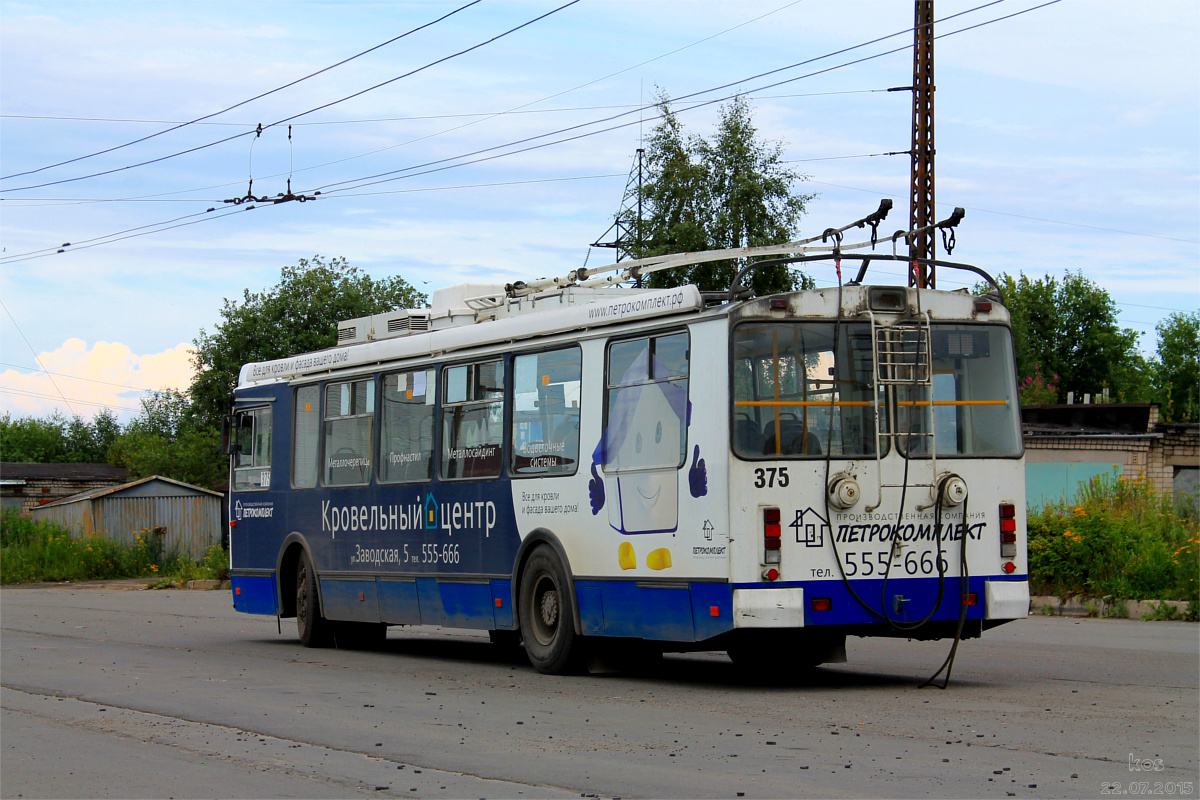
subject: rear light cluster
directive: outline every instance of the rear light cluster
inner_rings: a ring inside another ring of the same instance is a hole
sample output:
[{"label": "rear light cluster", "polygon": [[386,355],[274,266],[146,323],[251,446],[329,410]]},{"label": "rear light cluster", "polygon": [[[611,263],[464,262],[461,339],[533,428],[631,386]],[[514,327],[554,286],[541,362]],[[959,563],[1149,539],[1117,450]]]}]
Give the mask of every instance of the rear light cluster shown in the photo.
[{"label": "rear light cluster", "polygon": [[780,512],[779,508],[765,508],[763,512],[764,524],[764,564],[780,564],[781,535]]},{"label": "rear light cluster", "polygon": [[763,532],[764,540],[763,563],[764,567],[763,576],[767,581],[776,581],[779,577],[779,566],[781,562],[781,538],[780,509],[776,507],[765,507],[763,511]]},{"label": "rear light cluster", "polygon": [[1016,512],[1015,505],[1010,503],[1002,503],[999,507],[1000,533],[1000,552],[1001,558],[1015,558],[1017,553]]}]

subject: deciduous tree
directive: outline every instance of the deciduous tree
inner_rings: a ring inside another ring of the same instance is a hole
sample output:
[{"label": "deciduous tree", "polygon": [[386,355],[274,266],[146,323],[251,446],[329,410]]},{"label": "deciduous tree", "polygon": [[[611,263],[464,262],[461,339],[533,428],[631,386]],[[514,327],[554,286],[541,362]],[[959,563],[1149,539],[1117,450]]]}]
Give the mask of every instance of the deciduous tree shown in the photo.
[{"label": "deciduous tree", "polygon": [[1169,422],[1200,422],[1200,312],[1185,313],[1177,312],[1171,314],[1156,327],[1158,336],[1157,359],[1153,366],[1155,398],[1161,405],[1161,420]]},{"label": "deciduous tree", "polygon": [[248,362],[270,360],[331,347],[337,343],[336,328],[339,321],[398,308],[422,307],[427,298],[399,276],[375,280],[339,257],[327,260],[316,256],[282,268],[280,283],[259,292],[244,291],[242,301],[226,299],[220,313],[221,319],[210,333],[202,328],[194,342],[196,374],[189,392],[195,406],[194,411],[205,425],[215,426],[228,406],[228,395],[235,384],[240,368]]},{"label": "deciduous tree", "polygon": [[1019,381],[1032,377],[1040,370],[1041,375],[1057,375],[1058,402],[1065,402],[1067,393],[1099,395],[1107,387],[1111,399],[1129,402],[1149,401],[1151,396],[1148,365],[1137,350],[1138,332],[1118,327],[1116,303],[1105,290],[1079,273],[1066,272],[1061,280],[1048,275],[1042,278],[999,276],[1012,321]]},{"label": "deciduous tree", "polygon": [[[805,177],[783,165],[781,142],[759,140],[748,101],[739,97],[722,107],[716,133],[712,140],[686,135],[665,94],[660,94],[660,119],[646,143],[646,156],[649,175],[642,188],[643,220],[639,229],[635,211],[627,211],[622,221],[626,229],[635,232],[635,241],[627,248],[632,256],[641,257],[688,251],[731,248],[782,243],[795,238],[806,204],[813,196],[793,192],[793,186]],[[648,276],[648,286],[664,287],[692,283],[709,292],[727,289],[741,263],[731,260],[657,272]],[[753,271],[748,282],[758,296],[807,286],[805,276],[782,265]]]}]

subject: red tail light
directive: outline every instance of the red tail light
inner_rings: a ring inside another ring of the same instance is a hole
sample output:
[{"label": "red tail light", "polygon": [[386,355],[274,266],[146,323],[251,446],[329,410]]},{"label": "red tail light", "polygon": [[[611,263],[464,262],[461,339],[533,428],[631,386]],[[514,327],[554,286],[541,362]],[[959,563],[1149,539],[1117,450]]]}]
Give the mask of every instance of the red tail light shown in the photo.
[{"label": "red tail light", "polygon": [[763,508],[764,556],[764,564],[779,564],[781,561],[780,557],[781,539],[780,509],[776,507]]},{"label": "red tail light", "polygon": [[999,505],[1000,546],[1000,555],[1002,559],[1016,558],[1016,542],[1017,538],[1016,529],[1016,509],[1013,503],[1003,503]]},{"label": "red tail light", "polygon": [[974,606],[978,604],[978,600],[977,593],[973,592],[962,594],[962,604],[968,606]]},{"label": "red tail light", "polygon": [[821,597],[819,598],[812,598],[810,604],[812,611],[829,611],[832,607],[832,599],[828,597]]}]

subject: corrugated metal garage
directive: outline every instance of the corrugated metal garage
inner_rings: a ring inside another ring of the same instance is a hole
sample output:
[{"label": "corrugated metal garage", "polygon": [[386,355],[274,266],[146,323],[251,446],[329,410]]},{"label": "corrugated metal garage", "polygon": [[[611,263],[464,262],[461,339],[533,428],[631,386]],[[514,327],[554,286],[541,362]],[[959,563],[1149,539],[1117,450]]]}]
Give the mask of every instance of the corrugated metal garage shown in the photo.
[{"label": "corrugated metal garage", "polygon": [[105,535],[114,541],[131,542],[142,532],[162,528],[165,551],[185,554],[194,559],[202,558],[208,547],[221,542],[222,529],[221,518],[222,494],[159,476],[152,476],[119,486],[90,490],[34,509],[31,513],[33,519],[55,521],[80,536]]}]

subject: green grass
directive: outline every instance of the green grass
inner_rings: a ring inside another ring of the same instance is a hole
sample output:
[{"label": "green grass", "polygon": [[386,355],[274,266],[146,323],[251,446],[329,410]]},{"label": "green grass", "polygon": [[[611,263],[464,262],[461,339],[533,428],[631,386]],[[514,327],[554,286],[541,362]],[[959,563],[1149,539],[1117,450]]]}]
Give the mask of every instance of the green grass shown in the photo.
[{"label": "green grass", "polygon": [[138,531],[132,543],[114,541],[103,535],[75,538],[62,526],[49,522],[36,522],[7,510],[0,517],[0,583],[7,584],[47,581],[53,582],[132,578],[166,579],[173,583],[195,579],[228,578],[227,563],[224,551],[216,546],[210,548],[204,559],[197,561],[167,550],[160,530]]},{"label": "green grass", "polygon": [[1096,476],[1082,490],[1076,505],[1050,504],[1028,517],[1030,577],[1032,593],[1041,595],[1186,600],[1200,603],[1200,525],[1194,514],[1180,513],[1167,497],[1160,496],[1144,478],[1128,480],[1114,474]]}]

